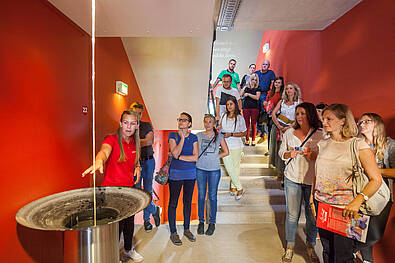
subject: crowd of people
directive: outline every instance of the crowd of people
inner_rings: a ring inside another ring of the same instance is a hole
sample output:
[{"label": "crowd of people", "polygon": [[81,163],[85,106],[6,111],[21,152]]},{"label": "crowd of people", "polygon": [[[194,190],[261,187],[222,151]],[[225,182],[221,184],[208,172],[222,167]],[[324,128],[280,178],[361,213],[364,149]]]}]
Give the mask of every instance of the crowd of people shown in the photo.
[{"label": "crowd of people", "polygon": [[[261,141],[268,140],[269,163],[276,169],[284,184],[286,207],[285,230],[286,246],[281,262],[292,262],[301,210],[304,205],[306,221],[306,250],[311,262],[319,262],[315,249],[318,232],[323,249],[323,262],[353,262],[356,253],[360,252],[365,262],[373,262],[372,245],[380,239],[384,232],[393,200],[392,198],[379,215],[371,216],[367,242],[362,243],[316,226],[316,213],[319,202],[343,208],[344,218],[355,218],[363,204],[375,193],[382,183],[380,168],[395,168],[395,141],[386,136],[382,118],[374,113],[364,113],[356,124],[349,106],[342,104],[314,104],[302,101],[302,89],[295,83],[286,83],[283,77],[274,75],[268,60],[263,61],[261,69],[257,71],[254,63],[249,66],[249,74],[244,75],[241,82],[238,75],[234,70],[237,62],[232,58],[227,69],[221,72],[211,88],[216,88],[215,97],[216,102],[215,115],[207,114],[202,118],[205,130],[196,134],[191,133],[192,116],[186,112],[182,112],[177,119],[178,130],[169,134],[168,140],[170,153],[172,157],[168,176],[169,193],[168,216],[171,242],[179,247],[183,243],[177,231],[176,216],[178,201],[182,188],[183,194],[183,234],[191,243],[197,240],[190,227],[192,196],[197,182],[199,223],[197,234],[211,236],[215,231],[218,187],[221,175],[220,158],[231,180],[229,192],[238,201],[243,197],[245,190],[240,181],[240,165],[243,147],[256,145],[255,141],[258,132]],[[140,120],[144,109],[143,105],[137,102],[121,114],[119,129],[114,134],[106,136],[96,157],[95,165],[88,168],[83,175],[97,171],[104,172],[103,186],[127,186],[141,188],[151,193],[155,166],[153,155],[153,130],[151,124]],[[139,263],[144,259],[133,247],[134,216],[120,221],[119,228],[124,238],[123,256]],[[358,195],[353,195],[353,183],[349,179],[353,172],[351,148],[354,142],[357,146],[358,156],[369,181]],[[146,232],[152,231],[151,216],[157,228],[160,224],[160,208],[152,202],[143,211],[144,227]],[[209,201],[208,226],[205,230],[206,195]],[[392,180],[386,182],[392,190]]]},{"label": "crowd of people", "polygon": [[[249,73],[243,76],[241,84],[238,75],[235,71],[236,61],[232,58],[227,69],[222,71],[211,88],[215,88],[216,114],[221,128],[228,100],[237,102],[241,110],[244,121],[242,125],[245,136],[245,146],[256,146],[255,138],[259,132],[259,143],[268,139],[269,164],[276,169],[285,191],[286,207],[285,232],[287,244],[282,258],[282,262],[292,262],[294,252],[296,235],[302,205],[304,205],[306,221],[306,250],[311,262],[319,262],[315,249],[318,232],[323,249],[323,262],[353,262],[359,250],[364,262],[373,262],[372,246],[383,236],[393,201],[393,180],[384,180],[391,190],[391,198],[379,215],[371,215],[368,232],[367,241],[363,243],[327,230],[316,227],[316,213],[319,202],[343,208],[343,217],[352,218],[357,216],[362,205],[369,200],[382,184],[381,168],[395,168],[395,141],[386,136],[384,122],[377,113],[364,113],[356,123],[350,108],[344,104],[327,105],[322,102],[316,105],[302,100],[302,89],[295,83],[289,82],[285,84],[284,78],[280,76],[276,77],[268,60],[264,60],[259,71],[254,63],[249,66]],[[359,160],[369,181],[359,194],[355,195],[351,178],[354,171],[351,147],[355,143]],[[240,158],[233,160],[233,165],[223,161],[232,181],[229,193],[234,194],[234,187],[240,188],[237,176],[240,172]],[[222,87],[215,86],[222,80]],[[236,132],[236,125],[232,131]]]}]

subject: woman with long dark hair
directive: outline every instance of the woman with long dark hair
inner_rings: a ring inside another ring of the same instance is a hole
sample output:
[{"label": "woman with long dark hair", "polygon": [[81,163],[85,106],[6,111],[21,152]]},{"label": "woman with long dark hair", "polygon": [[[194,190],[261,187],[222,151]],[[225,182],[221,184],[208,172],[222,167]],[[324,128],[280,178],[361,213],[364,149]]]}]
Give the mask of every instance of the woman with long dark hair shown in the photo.
[{"label": "woman with long dark hair", "polygon": [[[270,91],[267,97],[266,101],[263,102],[265,109],[269,116],[269,120],[267,125],[268,127],[268,146],[269,152],[267,153],[271,156],[272,156],[278,152],[274,153],[274,149],[276,148],[272,146],[277,143],[276,136],[272,136],[272,131],[273,121],[271,115],[271,114],[275,107],[281,99],[281,96],[284,90],[284,79],[282,76],[278,76],[272,83]],[[274,158],[270,157],[268,162],[274,166]]]},{"label": "woman with long dark hair", "polygon": [[170,231],[170,240],[176,245],[182,245],[182,241],[177,233],[176,224],[176,212],[181,189],[183,189],[183,205],[184,227],[184,235],[188,240],[192,242],[196,241],[196,238],[190,230],[190,222],[192,198],[196,179],[196,163],[199,153],[197,136],[189,132],[189,130],[192,126],[192,116],[186,112],[182,112],[177,119],[178,123],[178,131],[169,133],[169,148],[173,158],[169,170],[169,180],[168,178],[170,196],[169,199],[168,212],[168,216]]},{"label": "woman with long dark hair", "polygon": [[239,179],[240,171],[240,165],[243,143],[241,137],[245,136],[247,132],[246,125],[244,119],[241,114],[236,99],[233,97],[231,97],[226,100],[226,112],[221,116],[220,123],[220,129],[223,134],[229,149],[229,155],[223,158],[224,165],[231,179],[231,183],[230,190],[231,195],[236,195],[235,198],[236,200],[240,200],[245,191],[244,191]]},{"label": "woman with long dark hair", "polygon": [[[216,121],[214,115],[205,115],[204,122],[205,131],[197,133],[199,148],[199,158],[196,164],[196,173],[198,192],[198,209],[199,223],[197,233],[200,234],[212,235],[214,233],[216,220],[217,206],[217,197],[218,187],[221,175],[220,164],[220,159],[228,155],[229,151],[225,140],[223,134],[219,133],[218,132],[215,126]],[[208,188],[208,198],[210,202],[210,206],[206,208],[210,210],[209,215],[209,225],[207,231],[204,232],[205,213],[205,208],[206,192]],[[220,146],[222,150],[220,154]]]},{"label": "woman with long dark hair", "polygon": [[[379,168],[386,169],[391,168],[395,168],[395,141],[389,137],[387,137],[383,120],[377,113],[363,113],[358,122],[359,130],[359,134],[374,152],[376,161]],[[364,262],[374,262],[373,253],[373,245],[380,240],[384,233],[393,202],[393,179],[384,179],[391,191],[391,198],[387,205],[379,215],[370,217],[370,219],[367,237],[367,241],[364,243],[357,242],[355,252],[360,251]]]},{"label": "woman with long dark hair", "polygon": [[[139,117],[136,112],[129,110],[122,113],[120,121],[120,126],[115,134],[106,136],[103,142],[100,150],[96,156],[95,161],[95,167],[91,166],[82,174],[83,178],[87,173],[93,173],[98,170],[105,175],[101,186],[128,186],[132,187],[140,180],[141,168],[139,163],[140,153],[139,122]],[[124,246],[123,257],[126,259],[131,259],[135,262],[139,262],[143,261],[143,257],[132,247],[132,241],[134,230],[134,215],[119,222],[119,234],[123,233],[124,239]],[[134,180],[135,175],[137,179],[135,183]]]},{"label": "woman with long dark hair", "polygon": [[[287,164],[284,171],[284,180],[286,203],[286,217],[285,228],[287,245],[286,250],[282,258],[283,262],[291,262],[293,256],[298,225],[302,203],[304,203],[306,222],[306,237],[307,251],[311,262],[319,262],[319,261],[314,249],[316,243],[317,229],[315,223],[314,214],[309,205],[310,197],[314,176],[314,171],[315,161],[307,158],[310,153],[317,150],[317,144],[323,137],[323,132],[319,130],[320,122],[314,104],[306,102],[296,105],[295,120],[295,124],[284,133],[281,146],[279,151],[279,155]],[[303,144],[303,148],[299,147]]]}]

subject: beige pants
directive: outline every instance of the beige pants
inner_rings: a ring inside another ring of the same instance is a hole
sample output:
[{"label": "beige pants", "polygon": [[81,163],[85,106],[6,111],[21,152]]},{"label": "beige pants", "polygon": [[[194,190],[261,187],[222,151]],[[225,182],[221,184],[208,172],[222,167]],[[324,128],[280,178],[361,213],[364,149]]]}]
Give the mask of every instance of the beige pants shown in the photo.
[{"label": "beige pants", "polygon": [[242,148],[238,148],[240,149],[229,149],[229,155],[223,158],[223,161],[228,174],[231,178],[231,186],[232,188],[236,188],[238,191],[243,189],[239,179],[240,173],[240,165],[242,154]]}]

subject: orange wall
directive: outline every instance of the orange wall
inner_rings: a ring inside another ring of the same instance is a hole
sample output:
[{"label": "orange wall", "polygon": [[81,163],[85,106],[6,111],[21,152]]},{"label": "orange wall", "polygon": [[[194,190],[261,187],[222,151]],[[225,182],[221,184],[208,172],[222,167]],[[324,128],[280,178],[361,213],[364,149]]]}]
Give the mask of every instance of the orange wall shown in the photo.
[{"label": "orange wall", "polygon": [[[295,82],[301,85],[304,100],[316,103],[323,101],[329,104],[337,102],[348,104],[356,117],[365,112],[375,112],[384,117],[388,133],[391,137],[395,137],[395,109],[393,105],[395,97],[395,70],[394,66],[395,56],[394,42],[395,44],[394,18],[393,11],[395,6],[393,0],[365,0],[359,4],[323,31],[265,31],[262,40],[257,60],[257,65],[261,66],[263,59],[270,59],[271,67],[277,75],[282,75],[290,82]],[[395,257],[393,246],[395,239],[395,212],[393,207],[384,237],[374,248],[375,262],[388,262],[386,259]],[[270,51],[264,55],[261,51],[263,43],[270,42]]]},{"label": "orange wall", "polygon": [[[0,174],[4,187],[0,193],[0,197],[4,204],[0,218],[2,233],[0,240],[0,262],[63,262],[62,233],[31,230],[16,224],[14,217],[20,207],[38,198],[61,191],[89,186],[89,179],[81,179],[80,174],[91,163],[91,110],[90,61],[91,57],[89,36],[45,0],[22,0],[16,1],[6,0],[1,2],[0,15],[2,22],[0,28],[0,107],[3,152],[0,160]],[[96,52],[96,75],[97,139],[99,148],[104,134],[114,131],[118,125],[117,121],[123,109],[128,107],[133,100],[143,102],[120,38],[97,39]],[[115,95],[115,80],[121,80],[129,84],[130,95],[126,97]],[[89,106],[89,115],[82,114],[82,106]],[[149,120],[149,116],[145,113],[144,120]]]}]

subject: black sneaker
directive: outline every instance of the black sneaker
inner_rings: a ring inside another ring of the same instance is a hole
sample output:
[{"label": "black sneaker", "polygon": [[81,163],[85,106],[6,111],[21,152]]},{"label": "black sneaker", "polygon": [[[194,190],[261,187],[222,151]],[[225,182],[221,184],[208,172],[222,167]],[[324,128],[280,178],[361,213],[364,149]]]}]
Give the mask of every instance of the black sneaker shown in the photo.
[{"label": "black sneaker", "polygon": [[181,246],[182,244],[182,242],[178,234],[177,233],[173,233],[172,235],[171,233],[170,239],[174,245]]},{"label": "black sneaker", "polygon": [[156,226],[157,227],[159,226],[161,221],[160,216],[160,208],[161,207],[157,206],[157,209],[155,214],[153,214],[153,218]]},{"label": "black sneaker", "polygon": [[184,230],[184,236],[187,237],[188,240],[192,242],[195,242],[196,240],[196,238],[190,230]]},{"label": "black sneaker", "polygon": [[145,220],[147,221],[144,221],[144,228],[146,232],[151,232],[153,227],[149,220]]},{"label": "black sneaker", "polygon": [[215,230],[215,224],[213,223],[209,223],[208,229],[206,230],[205,235],[211,236],[211,234],[212,236]]},{"label": "black sneaker", "polygon": [[202,235],[204,234],[204,223],[200,222],[199,223],[197,231],[197,234]]}]

